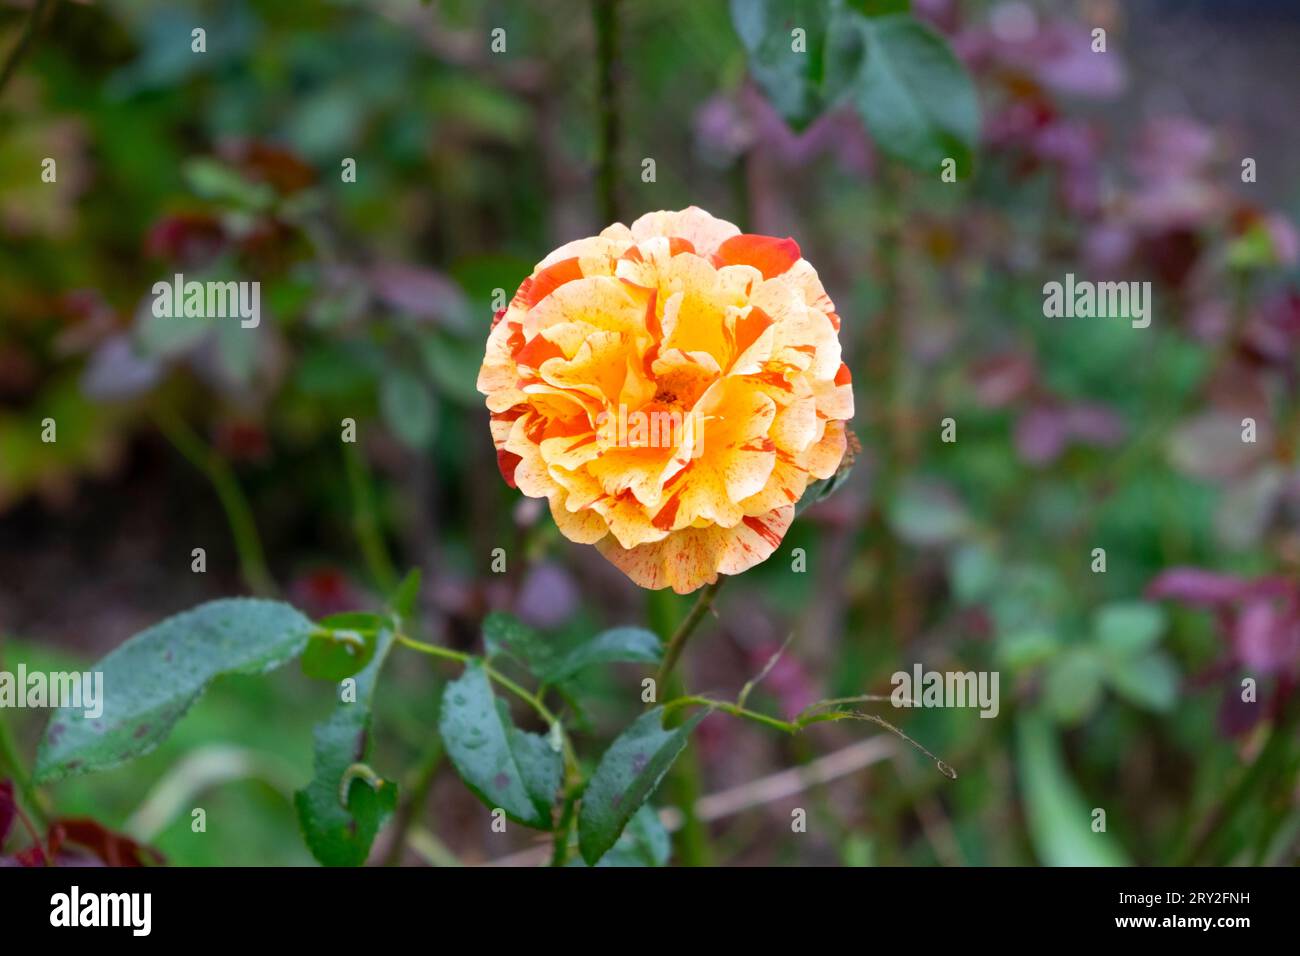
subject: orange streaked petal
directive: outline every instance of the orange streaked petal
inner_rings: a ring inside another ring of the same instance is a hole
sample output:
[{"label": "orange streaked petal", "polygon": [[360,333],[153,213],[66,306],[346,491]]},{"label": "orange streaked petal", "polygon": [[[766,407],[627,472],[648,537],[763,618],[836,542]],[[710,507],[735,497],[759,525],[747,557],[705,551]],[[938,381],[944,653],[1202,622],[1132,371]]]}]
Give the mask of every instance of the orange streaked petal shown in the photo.
[{"label": "orange streaked petal", "polygon": [[741,234],[729,238],[720,245],[714,257],[718,266],[743,264],[752,266],[760,271],[765,279],[770,279],[788,271],[802,256],[798,244],[791,238],[780,239],[775,237],[751,234]]}]

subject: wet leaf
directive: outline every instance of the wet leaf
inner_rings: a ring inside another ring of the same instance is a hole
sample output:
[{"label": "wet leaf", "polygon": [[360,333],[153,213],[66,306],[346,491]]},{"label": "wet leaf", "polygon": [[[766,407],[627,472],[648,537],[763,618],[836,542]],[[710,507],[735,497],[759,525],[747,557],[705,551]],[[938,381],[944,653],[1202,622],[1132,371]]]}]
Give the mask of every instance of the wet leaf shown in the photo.
[{"label": "wet leaf", "polygon": [[579,842],[583,858],[592,866],[614,846],[633,816],[653,793],[672,764],[687,744],[690,734],[708,714],[709,710],[699,710],[677,727],[663,728],[663,707],[656,707],[641,716],[615,740],[604,754],[583,795],[578,822]]},{"label": "wet leaf", "polygon": [[355,701],[340,700],[331,716],[315,727],[313,735],[315,748],[314,775],[309,785],[294,794],[294,803],[306,843],[317,860],[326,866],[359,866],[365,862],[376,834],[396,807],[397,787],[394,782],[361,774],[353,775],[346,787],[346,807],[340,799],[345,773],[369,757],[371,708],[376,680],[393,641],[392,631],[385,630],[379,635],[372,659],[355,678]]},{"label": "wet leaf", "polygon": [[39,746],[35,774],[39,781],[53,781],[72,774],[108,768],[155,749],[214,678],[228,674],[259,674],[278,667],[299,654],[306,645],[313,623],[288,604],[267,600],[238,598],[213,601],[172,617],[136,635],[89,669],[103,674],[103,714],[95,718],[86,717],[83,709],[62,708],[53,715]]},{"label": "wet leaf", "polygon": [[482,664],[473,661],[459,679],[448,684],[443,694],[439,727],[448,754],[465,784],[490,808],[504,810],[508,817],[533,828],[548,829],[551,825],[551,808],[562,777],[562,759],[545,736],[524,732],[512,726],[507,706],[493,695],[490,680]]}]

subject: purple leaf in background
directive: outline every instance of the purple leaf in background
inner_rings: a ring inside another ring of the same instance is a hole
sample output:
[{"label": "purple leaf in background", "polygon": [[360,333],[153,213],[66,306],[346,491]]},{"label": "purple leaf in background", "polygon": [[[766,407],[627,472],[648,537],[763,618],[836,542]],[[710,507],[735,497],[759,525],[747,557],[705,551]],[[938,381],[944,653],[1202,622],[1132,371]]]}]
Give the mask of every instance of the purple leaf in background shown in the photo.
[{"label": "purple leaf in background", "polygon": [[1122,440],[1125,430],[1122,420],[1111,410],[1097,403],[1078,403],[1064,406],[1040,405],[1030,409],[1017,420],[1014,436],[1017,451],[1025,462],[1036,465],[1049,464],[1061,455],[1068,445],[1075,442],[1101,447],[1112,447]]},{"label": "purple leaf in background", "polygon": [[796,168],[804,167],[825,155],[832,156],[846,172],[868,175],[874,167],[872,147],[864,127],[856,112],[849,108],[832,109],[820,116],[802,132],[794,132],[763,95],[747,85],[738,94],[713,96],[695,113],[694,126],[697,151],[716,165],[729,165],[750,149],[761,148],[781,165]]},{"label": "purple leaf in background", "polygon": [[1252,316],[1243,334],[1246,343],[1262,358],[1284,365],[1289,364],[1300,349],[1300,294],[1291,289],[1273,296],[1264,302]]},{"label": "purple leaf in background", "polygon": [[1029,392],[1036,380],[1036,370],[1032,355],[1021,352],[1009,352],[985,357],[973,363],[969,371],[977,402],[983,407],[993,409],[1004,408]]},{"label": "purple leaf in background", "polygon": [[1236,682],[1230,681],[1225,685],[1218,713],[1218,724],[1220,732],[1228,737],[1238,737],[1250,731],[1264,717],[1264,709],[1261,701],[1249,702],[1243,700],[1240,686]]},{"label": "purple leaf in background", "polygon": [[1287,608],[1265,599],[1257,599],[1247,603],[1238,616],[1232,638],[1237,655],[1244,665],[1265,674],[1277,673],[1294,663],[1300,651],[1300,619],[1295,616],[1293,607]]},{"label": "purple leaf in background", "polygon": [[570,618],[578,606],[580,596],[576,585],[567,569],[553,562],[542,562],[531,567],[525,576],[515,606],[516,613],[521,620],[535,628],[546,629],[558,627]]},{"label": "purple leaf in background", "polygon": [[[1170,599],[1191,607],[1216,610],[1221,634],[1231,651],[1220,663],[1226,669],[1244,668],[1256,675],[1289,677],[1300,663],[1300,597],[1293,582],[1280,574],[1250,579],[1189,567],[1178,567],[1162,572],[1147,586],[1146,596],[1155,600]],[[1227,687],[1228,695],[1220,711],[1220,724],[1228,734],[1254,724],[1229,697],[1239,695],[1239,688],[1234,681]]]},{"label": "purple leaf in background", "polygon": [[1193,606],[1212,607],[1245,598],[1251,594],[1252,586],[1250,582],[1241,577],[1190,567],[1175,567],[1162,572],[1148,586],[1146,592],[1148,597],[1156,600],[1171,599]]},{"label": "purple leaf in background", "polygon": [[1067,442],[1067,429],[1065,417],[1060,410],[1041,406],[1029,410],[1017,420],[1014,432],[1014,440],[1017,451],[1022,460],[1032,465],[1043,465],[1054,461],[1063,451]]},{"label": "purple leaf in background", "polygon": [[1126,432],[1124,424],[1118,415],[1100,403],[1080,403],[1068,406],[1064,410],[1067,432],[1074,440],[1100,447],[1113,447],[1121,442]]},{"label": "purple leaf in background", "polygon": [[465,329],[468,310],[463,293],[455,283],[440,273],[416,266],[398,263],[387,263],[373,267],[369,274],[369,281],[374,294],[387,306],[420,319],[436,322],[455,328]]},{"label": "purple leaf in background", "polygon": [[724,167],[729,165],[750,149],[755,144],[755,132],[753,123],[740,107],[735,97],[727,94],[718,94],[709,98],[696,112],[694,119],[694,130],[697,150],[707,159],[716,165]]}]

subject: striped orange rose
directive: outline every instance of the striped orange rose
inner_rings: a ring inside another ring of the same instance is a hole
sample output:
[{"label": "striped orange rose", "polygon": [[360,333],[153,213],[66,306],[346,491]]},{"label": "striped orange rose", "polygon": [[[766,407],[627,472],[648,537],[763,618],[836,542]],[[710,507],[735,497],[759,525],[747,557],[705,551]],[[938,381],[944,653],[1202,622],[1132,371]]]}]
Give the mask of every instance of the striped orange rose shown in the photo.
[{"label": "striped orange rose", "polygon": [[546,256],[494,321],[477,383],[487,402],[500,468],[508,483],[530,496],[547,498],[560,532],[575,542],[591,544],[639,585],[686,593],[762,562],[779,546],[808,483],[835,473],[846,451],[846,421],[854,414],[850,376],[838,343],[839,317],[813,269],[792,239],[743,234],[731,224],[693,206],[678,212],[657,211],[565,245]]}]

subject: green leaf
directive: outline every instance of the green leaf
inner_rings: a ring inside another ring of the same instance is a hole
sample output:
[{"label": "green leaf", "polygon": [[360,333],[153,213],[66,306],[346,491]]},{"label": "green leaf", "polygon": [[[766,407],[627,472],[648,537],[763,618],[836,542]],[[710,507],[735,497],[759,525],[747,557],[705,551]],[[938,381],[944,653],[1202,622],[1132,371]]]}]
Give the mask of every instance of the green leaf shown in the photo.
[{"label": "green leaf", "polygon": [[[731,17],[737,33],[748,54],[751,73],[775,109],[795,129],[803,129],[838,98],[860,70],[863,44],[859,33],[843,26],[844,11],[824,0],[730,0]],[[803,30],[801,37],[794,30]]]},{"label": "green leaf", "polygon": [[1167,712],[1173,708],[1177,697],[1179,677],[1177,670],[1171,660],[1163,654],[1155,653],[1138,657],[1112,661],[1107,664],[1107,680],[1116,693],[1138,707],[1158,712]]},{"label": "green leaf", "polygon": [[354,675],[367,665],[374,656],[378,634],[385,622],[379,615],[367,612],[347,612],[326,617],[318,623],[302,655],[301,664],[303,672],[311,678],[337,682]]},{"label": "green leaf", "polygon": [[[599,867],[661,867],[667,865],[671,852],[671,840],[656,811],[648,804],[644,804],[633,816],[613,848],[603,855],[595,865]],[[583,866],[587,864],[579,856],[569,860],[569,866]]]},{"label": "green leaf", "polygon": [[613,742],[602,758],[583,795],[578,822],[579,841],[582,857],[592,866],[615,845],[633,815],[652,794],[687,742],[692,731],[708,714],[709,710],[699,710],[679,726],[667,730],[662,726],[663,710],[662,705],[643,714]]},{"label": "green leaf", "polygon": [[418,567],[410,570],[395,589],[390,599],[390,604],[393,610],[403,622],[408,622],[414,614],[417,608],[422,578],[422,571]]},{"label": "green leaf", "polygon": [[109,768],[155,749],[214,678],[226,674],[260,674],[278,667],[302,652],[313,626],[311,621],[287,604],[267,600],[238,598],[213,601],[167,619],[129,639],[91,669],[103,674],[103,715],[88,719],[81,709],[64,708],[54,714],[39,746],[35,774],[39,782],[53,781],[72,774]]},{"label": "green leaf", "polygon": [[1098,610],[1095,620],[1095,631],[1097,638],[1106,651],[1118,657],[1130,657],[1150,650],[1157,642],[1165,627],[1164,611],[1157,605],[1139,601],[1106,604]]},{"label": "green leaf", "polygon": [[896,158],[937,177],[944,159],[954,158],[959,179],[969,175],[980,128],[979,104],[969,75],[939,34],[907,15],[894,15],[876,18],[859,16],[854,19],[865,41],[866,55],[855,93],[856,104],[878,147]]},{"label": "green leaf", "polygon": [[973,604],[983,600],[993,593],[1001,577],[1002,563],[994,549],[984,544],[971,542],[958,547],[949,560],[948,575],[954,596],[960,604]]},{"label": "green leaf", "polygon": [[973,525],[964,506],[947,487],[936,482],[919,479],[904,484],[887,507],[887,520],[899,537],[910,544],[921,546],[937,546],[951,543],[966,534]]},{"label": "green leaf", "polygon": [[1043,663],[1049,660],[1057,653],[1059,645],[1054,635],[1046,630],[1032,628],[998,634],[996,639],[995,654],[998,662],[1013,671],[1020,671]]},{"label": "green leaf", "polygon": [[910,9],[910,0],[851,0],[851,6],[859,10],[866,16],[875,17],[901,13],[906,14]]},{"label": "green leaf", "polygon": [[1091,810],[1073,783],[1061,757],[1057,741],[1050,723],[1042,719],[1026,715],[1017,721],[1019,768],[1022,792],[1031,839],[1041,863],[1053,866],[1122,866],[1128,863],[1116,839],[1105,832],[1093,832]]},{"label": "green leaf", "polygon": [[542,676],[547,683],[557,683],[592,665],[617,662],[636,662],[656,664],[660,662],[663,651],[661,642],[657,635],[646,629],[634,627],[620,627],[607,630],[570,650],[546,670]]},{"label": "green leaf", "polygon": [[216,160],[205,157],[199,157],[187,161],[182,168],[182,174],[193,191],[203,198],[256,210],[266,209],[274,202],[275,192],[271,186],[246,179],[236,170]]},{"label": "green leaf", "polygon": [[489,658],[506,656],[528,669],[530,673],[539,677],[551,667],[555,652],[552,646],[535,630],[508,613],[499,611],[489,613],[485,618],[482,625],[485,650]]},{"label": "green leaf", "polygon": [[1103,667],[1097,656],[1088,649],[1072,648],[1053,660],[1048,667],[1044,683],[1045,702],[1048,709],[1057,720],[1066,724],[1076,724],[1088,716],[1099,703],[1102,691]]},{"label": "green leaf", "polygon": [[433,383],[441,395],[459,404],[474,408],[481,407],[482,396],[477,389],[477,376],[482,357],[481,343],[470,344],[446,335],[431,335],[421,341],[420,350],[424,365]]},{"label": "green leaf", "polygon": [[371,708],[376,680],[393,641],[392,630],[385,629],[379,634],[371,661],[355,677],[355,701],[341,701],[330,716],[314,728],[315,772],[307,787],[296,792],[294,802],[307,846],[318,861],[327,866],[359,866],[365,862],[376,834],[396,807],[397,791],[396,783],[353,773],[344,793],[345,774],[368,758]]},{"label": "green leaf", "polygon": [[796,517],[809,507],[829,497],[837,491],[847,482],[852,470],[852,464],[839,469],[835,474],[825,479],[820,479],[811,483],[807,486],[803,495],[795,506]]},{"label": "green leaf", "polygon": [[386,375],[381,384],[380,403],[385,422],[395,435],[407,445],[418,450],[426,449],[434,435],[436,423],[436,408],[432,394],[422,381],[412,374],[399,370],[393,370]]},{"label": "green leaf", "polygon": [[551,827],[551,808],[562,775],[562,759],[545,736],[521,731],[512,725],[507,707],[493,695],[488,676],[482,664],[476,661],[467,665],[464,674],[446,687],[442,700],[439,728],[449,756],[463,780],[488,807],[502,809],[511,818],[528,826],[544,829]]}]

